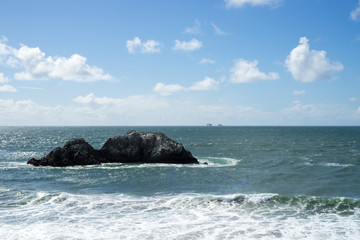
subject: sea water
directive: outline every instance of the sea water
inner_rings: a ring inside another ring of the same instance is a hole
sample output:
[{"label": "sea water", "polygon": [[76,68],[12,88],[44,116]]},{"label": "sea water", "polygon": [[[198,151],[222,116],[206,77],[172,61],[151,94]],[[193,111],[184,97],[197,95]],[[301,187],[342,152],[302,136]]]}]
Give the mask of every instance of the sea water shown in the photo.
[{"label": "sea water", "polygon": [[[0,239],[327,239],[360,239],[360,127],[0,127]],[[60,168],[31,166],[25,163],[32,157],[41,158],[55,147],[62,146],[71,138],[83,138],[98,150],[107,138],[125,133],[133,129],[139,131],[162,132],[174,140],[183,144],[200,161],[209,165],[133,164],[109,164]]]}]

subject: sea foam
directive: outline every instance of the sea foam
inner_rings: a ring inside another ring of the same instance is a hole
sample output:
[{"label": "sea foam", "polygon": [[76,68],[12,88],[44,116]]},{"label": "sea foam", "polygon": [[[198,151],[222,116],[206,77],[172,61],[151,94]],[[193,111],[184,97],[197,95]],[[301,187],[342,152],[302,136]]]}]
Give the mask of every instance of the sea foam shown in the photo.
[{"label": "sea foam", "polygon": [[[310,198],[285,197],[274,194],[216,195],[183,194],[142,197],[117,194],[83,195],[64,193],[54,193],[41,192],[24,197],[25,203],[4,211],[2,207],[0,220],[2,224],[0,231],[0,239],[165,239],[309,239],[357,239],[360,233],[359,209],[356,205],[350,209],[351,214],[343,215],[333,211],[324,211],[311,214],[305,214],[304,209],[315,200]],[[328,201],[339,201],[345,203],[348,199],[332,199]],[[321,203],[323,199],[314,199]]]}]

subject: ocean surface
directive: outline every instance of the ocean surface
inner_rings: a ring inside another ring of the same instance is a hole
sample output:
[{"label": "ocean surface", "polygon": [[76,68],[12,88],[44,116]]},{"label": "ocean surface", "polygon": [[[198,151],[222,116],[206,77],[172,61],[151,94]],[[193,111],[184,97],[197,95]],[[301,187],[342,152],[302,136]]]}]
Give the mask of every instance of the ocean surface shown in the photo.
[{"label": "ocean surface", "polygon": [[[360,127],[0,127],[0,239],[287,239],[360,239]],[[132,129],[139,131],[163,132],[172,139],[181,143],[197,158],[208,165],[184,165],[156,164],[152,165],[130,164],[107,164],[95,166],[83,166],[60,168],[31,166],[25,163],[32,157],[39,158],[47,154],[55,147],[62,146],[71,138],[83,138],[98,150],[109,137],[123,134]]]}]

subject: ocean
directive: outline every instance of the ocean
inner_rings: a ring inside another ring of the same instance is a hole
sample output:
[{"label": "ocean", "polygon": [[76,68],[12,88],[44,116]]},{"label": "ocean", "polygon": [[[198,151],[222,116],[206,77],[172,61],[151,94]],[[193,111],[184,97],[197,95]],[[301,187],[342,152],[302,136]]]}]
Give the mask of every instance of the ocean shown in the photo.
[{"label": "ocean", "polygon": [[[0,239],[233,239],[360,239],[360,127],[0,127]],[[98,150],[109,137],[123,134],[130,130],[162,132],[172,139],[183,144],[200,161],[209,165],[133,164],[110,164],[59,168],[30,166],[25,163],[32,157],[40,158],[72,138],[83,138]]]}]

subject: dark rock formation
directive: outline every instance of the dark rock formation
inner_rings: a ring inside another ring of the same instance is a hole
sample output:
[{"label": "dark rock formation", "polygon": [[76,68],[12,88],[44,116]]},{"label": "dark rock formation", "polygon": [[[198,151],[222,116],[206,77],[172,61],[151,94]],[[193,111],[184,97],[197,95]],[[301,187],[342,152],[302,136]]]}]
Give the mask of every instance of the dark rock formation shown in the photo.
[{"label": "dark rock formation", "polygon": [[66,142],[63,148],[58,147],[51,151],[48,155],[44,157],[39,160],[33,158],[28,161],[28,163],[37,166],[51,166],[58,167],[63,166],[86,165],[92,165],[99,164],[107,162],[107,159],[91,146],[83,139],[73,139]]},{"label": "dark rock formation", "polygon": [[109,162],[116,162],[135,163],[139,162],[146,163],[170,163],[195,164],[199,163],[197,159],[193,157],[191,153],[184,149],[183,145],[172,140],[162,133],[139,133],[135,131],[131,131],[124,135],[113,137],[107,140],[100,151],[108,158]]},{"label": "dark rock formation", "polygon": [[184,149],[183,145],[172,140],[161,133],[139,133],[135,131],[131,131],[126,134],[109,138],[100,150],[96,150],[83,139],[74,139],[67,142],[63,148],[58,147],[52,151],[46,156],[38,160],[33,158],[28,161],[28,164],[31,164],[35,166],[52,166],[56,167],[61,166],[88,165],[92,165],[104,163],[163,163],[186,164],[199,164],[198,160],[192,156],[190,152]]}]

